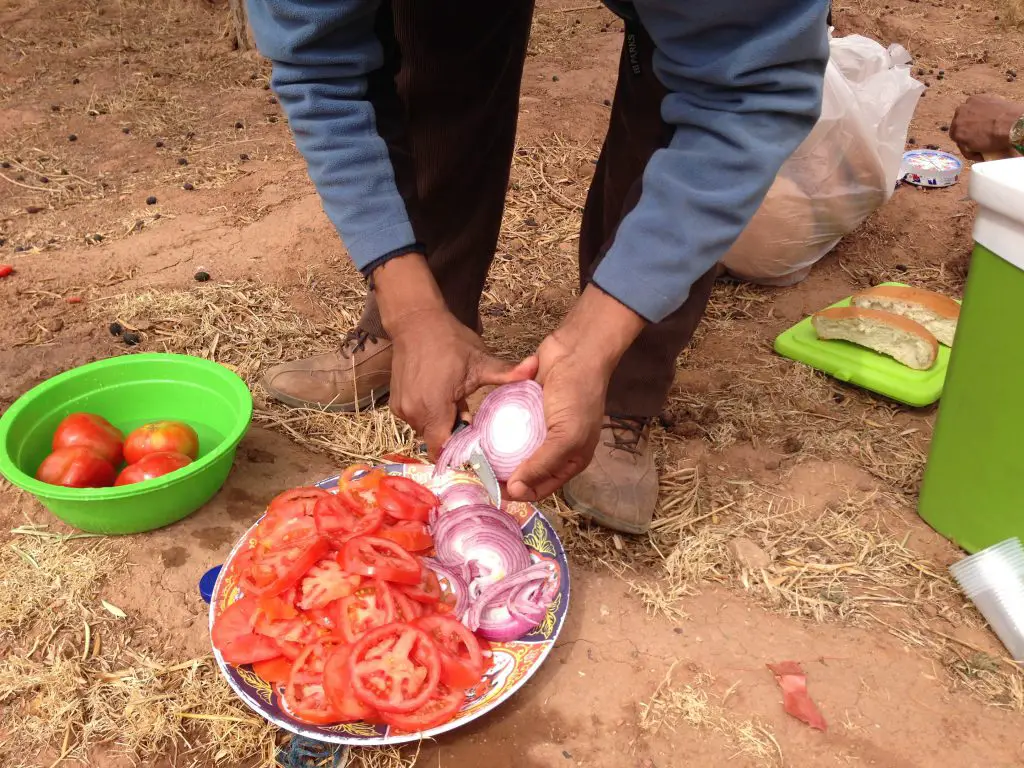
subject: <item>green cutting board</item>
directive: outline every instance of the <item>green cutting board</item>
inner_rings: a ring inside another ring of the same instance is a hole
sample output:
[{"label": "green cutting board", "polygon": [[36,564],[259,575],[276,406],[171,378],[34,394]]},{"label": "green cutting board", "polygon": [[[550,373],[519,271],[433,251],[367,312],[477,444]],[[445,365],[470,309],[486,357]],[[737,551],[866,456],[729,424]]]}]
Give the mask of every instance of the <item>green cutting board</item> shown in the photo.
[{"label": "green cutting board", "polygon": [[[931,405],[939,399],[942,393],[950,356],[950,348],[940,344],[938,358],[930,369],[922,371],[912,369],[887,356],[845,341],[818,339],[809,316],[778,336],[774,346],[778,354],[826,373],[841,381],[869,390],[906,404],[917,407]],[[835,307],[850,306],[851,296],[831,306]],[[905,286],[901,283],[884,283],[884,285]]]}]

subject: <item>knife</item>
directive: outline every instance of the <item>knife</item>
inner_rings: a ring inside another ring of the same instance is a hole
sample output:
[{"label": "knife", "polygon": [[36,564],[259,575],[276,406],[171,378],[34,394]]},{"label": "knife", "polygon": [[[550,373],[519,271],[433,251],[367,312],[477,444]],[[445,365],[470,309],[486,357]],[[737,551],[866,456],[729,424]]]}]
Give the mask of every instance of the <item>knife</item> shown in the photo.
[{"label": "knife", "polygon": [[[493,505],[498,509],[501,505],[501,494],[500,485],[494,471],[485,455],[478,445],[470,452],[468,463],[481,482],[491,499]],[[453,435],[470,426],[468,422],[458,417],[453,430]]]}]

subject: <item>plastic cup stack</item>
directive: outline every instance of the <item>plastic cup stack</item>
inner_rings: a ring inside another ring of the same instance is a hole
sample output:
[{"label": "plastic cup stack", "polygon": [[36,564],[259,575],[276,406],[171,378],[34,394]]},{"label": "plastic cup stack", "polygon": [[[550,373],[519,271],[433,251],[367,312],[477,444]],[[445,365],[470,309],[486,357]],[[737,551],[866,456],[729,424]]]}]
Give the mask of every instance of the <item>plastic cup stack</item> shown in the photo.
[{"label": "plastic cup stack", "polygon": [[1024,663],[1024,547],[1019,539],[1013,538],[989,547],[952,565],[949,570],[964,591],[981,613],[1007,649],[1014,660]]}]

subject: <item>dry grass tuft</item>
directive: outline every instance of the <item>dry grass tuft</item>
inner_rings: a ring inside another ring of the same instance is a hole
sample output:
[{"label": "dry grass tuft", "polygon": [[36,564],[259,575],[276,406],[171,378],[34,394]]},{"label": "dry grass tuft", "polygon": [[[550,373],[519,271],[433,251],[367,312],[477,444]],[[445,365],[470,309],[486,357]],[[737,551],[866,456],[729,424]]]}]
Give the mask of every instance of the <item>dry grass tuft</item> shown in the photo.
[{"label": "dry grass tuft", "polygon": [[1002,0],[1001,22],[1010,29],[1018,29],[1024,26],[1024,0]]},{"label": "dry grass tuft", "polygon": [[697,674],[692,682],[678,687],[673,682],[674,672],[679,662],[677,660],[671,667],[649,701],[640,703],[640,729],[652,735],[664,728],[673,731],[683,725],[702,731],[711,731],[723,736],[735,752],[732,757],[743,755],[757,761],[761,765],[783,765],[783,758],[781,748],[770,729],[755,719],[744,720],[731,715],[723,706],[730,689],[720,700],[708,691],[715,679],[705,673]]}]

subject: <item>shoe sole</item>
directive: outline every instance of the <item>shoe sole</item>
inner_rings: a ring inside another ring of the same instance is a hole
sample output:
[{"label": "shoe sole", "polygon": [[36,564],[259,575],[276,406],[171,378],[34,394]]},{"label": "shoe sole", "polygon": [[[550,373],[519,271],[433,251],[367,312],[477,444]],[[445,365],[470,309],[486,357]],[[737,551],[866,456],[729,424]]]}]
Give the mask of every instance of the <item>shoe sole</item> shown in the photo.
[{"label": "shoe sole", "polygon": [[289,407],[310,409],[333,413],[354,413],[372,409],[389,397],[390,388],[385,388],[381,391],[374,391],[369,395],[359,399],[356,403],[335,403],[323,404],[302,400],[270,388],[264,383],[270,397]]},{"label": "shoe sole", "polygon": [[563,489],[563,495],[569,507],[579,514],[608,529],[631,535],[641,535],[649,532],[651,525],[631,524],[608,515],[574,498],[566,485]]}]

